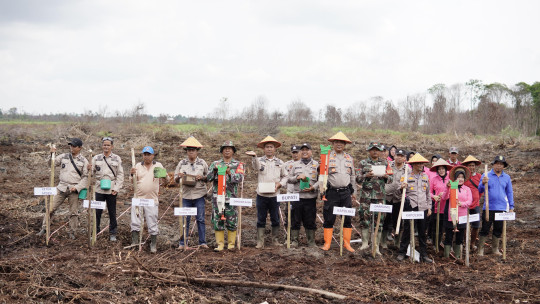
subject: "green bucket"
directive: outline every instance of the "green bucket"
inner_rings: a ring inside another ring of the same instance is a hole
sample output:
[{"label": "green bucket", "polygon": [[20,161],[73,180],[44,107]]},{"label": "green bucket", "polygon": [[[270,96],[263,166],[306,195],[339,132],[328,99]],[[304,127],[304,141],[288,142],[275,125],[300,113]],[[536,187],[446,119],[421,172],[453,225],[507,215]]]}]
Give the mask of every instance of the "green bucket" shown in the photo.
[{"label": "green bucket", "polygon": [[100,188],[103,190],[110,190],[111,188],[111,180],[107,179],[104,179],[100,180]]},{"label": "green bucket", "polygon": [[155,168],[154,169],[154,177],[157,178],[163,178],[167,177],[167,173],[166,169],[157,167]]},{"label": "green bucket", "polygon": [[79,199],[83,199],[83,200],[87,198],[87,189],[85,188],[83,189],[81,189],[79,193]]},{"label": "green bucket", "polygon": [[300,190],[302,190],[310,188],[310,181],[309,177],[306,177],[305,180],[300,180]]}]

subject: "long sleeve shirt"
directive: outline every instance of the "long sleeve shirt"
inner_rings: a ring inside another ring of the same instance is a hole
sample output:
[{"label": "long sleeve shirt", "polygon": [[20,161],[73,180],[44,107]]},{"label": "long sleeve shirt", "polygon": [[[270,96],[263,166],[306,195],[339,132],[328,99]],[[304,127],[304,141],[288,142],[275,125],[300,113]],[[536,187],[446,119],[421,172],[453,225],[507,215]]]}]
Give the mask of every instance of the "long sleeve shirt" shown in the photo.
[{"label": "long sleeve shirt", "polygon": [[[503,211],[507,211],[507,202],[510,209],[514,209],[514,201],[512,184],[510,176],[503,171],[498,177],[492,169],[488,174],[489,181],[488,182],[489,210]],[[481,181],[478,187],[479,193],[484,193],[485,189],[485,185]],[[483,173],[481,179],[483,179],[484,175]],[[485,203],[483,208],[485,211]]]},{"label": "long sleeve shirt", "polygon": [[408,199],[409,197],[411,207],[418,207],[418,211],[422,211],[426,210],[431,209],[431,202],[429,180],[427,175],[423,171],[418,174],[413,174],[408,177],[407,182],[406,195]]},{"label": "long sleeve shirt", "polygon": [[[258,183],[275,183],[279,182],[284,189],[287,184],[287,180],[288,172],[286,168],[285,163],[276,157],[270,158],[263,156],[261,157],[253,157],[252,163],[253,169],[257,172],[258,178]],[[257,194],[261,196],[268,197],[275,197],[280,193],[279,189],[273,193],[261,193],[258,185],[257,187]]]},{"label": "long sleeve shirt", "polygon": [[[470,188],[464,185],[457,189],[458,191],[457,199],[461,204],[461,206],[458,206],[458,216],[463,216],[467,215],[467,210],[472,203],[473,197],[472,199],[472,194]],[[451,215],[449,211],[448,214],[448,221],[452,221]],[[448,188],[448,192],[450,192],[450,188]]]},{"label": "long sleeve shirt", "polygon": [[[124,178],[124,172],[121,159],[118,155],[112,153],[107,157],[103,154],[95,155],[92,159],[92,164],[93,172],[95,179],[94,186],[97,193],[106,194],[111,194],[112,191],[120,192],[123,186]],[[107,179],[111,180],[111,188],[108,190],[101,189],[100,182],[103,179]]]},{"label": "long sleeve shirt", "polygon": [[366,158],[368,159],[361,160],[357,171],[356,182],[362,186],[359,189],[360,194],[360,198],[371,199],[377,199],[382,200],[386,198],[385,187],[386,184],[391,184],[393,179],[393,175],[388,175],[387,177],[381,176],[366,177],[366,173],[367,174],[372,171],[373,166],[384,166],[386,171],[387,165],[387,161],[383,159],[371,159],[371,157]]},{"label": "long sleeve shirt", "polygon": [[[313,198],[317,197],[318,193],[317,191],[319,187],[318,178],[318,167],[319,165],[317,161],[311,159],[311,161],[306,164],[301,160],[294,162],[292,168],[288,177],[288,183],[293,185],[293,193],[299,193],[300,198]],[[300,180],[297,178],[302,174],[309,178],[309,185],[315,189],[310,192],[305,192],[300,190]]]},{"label": "long sleeve shirt", "polygon": [[[401,179],[405,177],[406,164],[402,164],[401,168],[398,169],[394,162],[391,166],[393,173],[393,179],[391,183],[385,185],[386,199],[389,203],[390,201],[394,202],[398,202],[401,200],[402,190],[400,187],[402,181]],[[408,170],[410,175],[411,170]]]},{"label": "long sleeve shirt", "polygon": [[85,188],[87,188],[88,184],[88,169],[87,167],[88,163],[87,159],[80,154],[74,157],[72,156],[75,165],[81,174],[80,176],[77,171],[71,162],[70,157],[71,153],[64,153],[55,157],[55,166],[60,166],[59,183],[56,188],[60,191],[65,192],[70,188],[75,187],[78,193]]},{"label": "long sleeve shirt", "polygon": [[204,196],[207,192],[206,183],[206,178],[208,174],[208,165],[204,160],[197,157],[193,163],[187,158],[180,161],[177,166],[175,170],[174,177],[176,180],[180,173],[196,176],[203,176],[203,179],[197,180],[195,186],[183,185],[182,187],[183,191],[182,196],[185,199],[197,199]]},{"label": "long sleeve shirt", "polygon": [[349,154],[344,152],[339,154],[333,150],[329,152],[328,179],[328,186],[335,188],[341,188],[346,187],[351,183],[354,191],[352,195],[356,195],[357,190],[357,186],[355,180],[355,169],[353,159]]},{"label": "long sleeve shirt", "polygon": [[433,213],[437,213],[438,210],[440,214],[444,213],[446,202],[449,197],[449,189],[447,185],[450,179],[447,174],[444,179],[438,174],[429,180],[430,190],[430,198],[434,201],[433,196],[441,196],[440,203],[440,210],[439,207],[439,203],[435,201]]},{"label": "long sleeve shirt", "polygon": [[226,191],[226,202],[228,203],[231,197],[235,198],[238,197],[238,184],[241,183],[244,177],[244,168],[242,163],[234,159],[231,159],[230,162],[226,162],[222,159],[212,162],[208,170],[207,181],[213,182],[213,196],[217,198],[218,188],[218,184],[219,176],[217,170],[217,166],[227,166],[231,172],[225,175]]}]

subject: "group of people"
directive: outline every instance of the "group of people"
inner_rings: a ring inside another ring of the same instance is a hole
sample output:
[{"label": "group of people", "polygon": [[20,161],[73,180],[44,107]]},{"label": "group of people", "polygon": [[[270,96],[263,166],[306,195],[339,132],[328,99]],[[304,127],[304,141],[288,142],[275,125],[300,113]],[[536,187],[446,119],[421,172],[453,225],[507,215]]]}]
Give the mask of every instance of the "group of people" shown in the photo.
[{"label": "group of people", "polygon": [[[341,131],[328,139],[330,146],[321,145],[320,161],[314,159],[311,143],[291,146],[291,160],[285,162],[275,156],[282,143],[269,135],[256,145],[263,151],[261,157],[253,150],[244,153],[252,158],[251,166],[257,175],[256,203],[257,219],[257,248],[265,248],[266,217],[270,217],[272,246],[279,246],[280,204],[276,197],[282,192],[299,193],[299,201],[291,203],[290,239],[292,247],[299,246],[300,227],[304,226],[308,247],[316,247],[315,238],[318,197],[323,204],[323,250],[330,251],[336,218],[334,207],[352,208],[358,206],[362,243],[360,250],[367,250],[371,244],[373,252],[380,255],[379,247],[387,248],[387,241],[395,241],[399,249],[397,259],[403,260],[410,242],[410,221],[404,220],[402,233],[396,235],[400,211],[422,211],[425,217],[414,220],[419,242],[420,261],[433,262],[426,252],[428,243],[444,247],[444,256],[448,258],[452,251],[456,258],[460,258],[466,228],[455,219],[460,216],[480,213],[486,190],[489,198],[489,217],[485,215],[485,207],[480,221],[471,223],[471,239],[474,250],[479,235],[478,255],[483,255],[485,242],[493,225],[492,252],[499,255],[499,242],[502,232],[502,221],[495,221],[495,213],[514,211],[514,203],[511,179],[504,171],[508,164],[503,156],[496,156],[491,163],[491,172],[476,173],[481,162],[470,154],[463,162],[459,162],[459,150],[455,147],[450,147],[448,162],[436,153],[429,161],[418,153],[371,141],[366,150],[369,156],[356,166],[352,156],[345,151],[351,140]],[[211,220],[216,242],[215,252],[225,249],[225,231],[227,231],[227,249],[235,249],[238,220],[237,208],[229,203],[231,198],[237,198],[244,181],[244,164],[235,158],[237,150],[232,141],[226,141],[218,148],[222,157],[209,165],[197,155],[203,146],[196,138],[190,137],[180,145],[186,152],[186,157],[179,162],[174,173],[174,180],[182,185],[182,206],[196,208],[196,220],[200,247],[207,248],[205,218],[205,198],[210,199],[212,208]],[[90,163],[80,154],[83,142],[76,137],[67,141],[71,151],[57,156],[54,161],[60,168],[60,182],[50,212],[50,216],[67,197],[70,205],[70,226],[69,235],[72,239],[78,223],[79,193],[89,186],[88,173],[92,172],[97,200],[106,202],[110,220],[109,235],[111,241],[116,241],[117,226],[116,217],[116,198],[125,181],[121,158],[112,152],[114,143],[112,137],[103,137],[102,142],[103,153],[94,156]],[[154,206],[131,208],[131,225],[132,245],[138,245],[143,215],[146,221],[150,238],[150,252],[157,252],[159,190],[161,179],[169,180],[162,164],[154,160],[155,153],[151,146],[142,148],[142,159],[130,171],[130,179],[136,184],[134,197],[153,200]],[[350,252],[356,251],[350,244],[353,227],[350,216],[345,216],[343,224],[343,247]],[[392,205],[392,212],[374,214],[369,210],[372,204]],[[187,249],[186,233],[181,236],[178,249]],[[98,209],[96,225],[99,230],[101,213]],[[45,218],[39,235],[45,234]],[[190,220],[188,216],[186,223],[188,232]]]}]

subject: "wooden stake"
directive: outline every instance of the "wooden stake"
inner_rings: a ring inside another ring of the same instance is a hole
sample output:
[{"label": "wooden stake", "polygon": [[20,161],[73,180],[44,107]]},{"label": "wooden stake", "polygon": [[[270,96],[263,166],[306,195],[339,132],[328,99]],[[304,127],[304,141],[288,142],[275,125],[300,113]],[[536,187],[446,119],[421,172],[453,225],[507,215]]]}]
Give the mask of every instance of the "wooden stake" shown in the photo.
[{"label": "wooden stake", "polygon": [[[97,223],[96,216],[96,209],[89,209],[91,210],[92,218],[92,233],[91,246],[94,246],[96,242],[97,232],[96,221]],[[89,201],[89,205],[91,205],[91,200],[95,200],[95,190],[93,186],[92,188],[92,195],[90,200]]]},{"label": "wooden stake", "polygon": [[504,260],[506,260],[506,239],[507,241],[506,232],[506,221],[503,221],[503,225],[502,242],[503,255],[502,258]]},{"label": "wooden stake", "polygon": [[[404,207],[404,205],[406,194],[406,188],[407,187],[403,188],[401,202],[400,209],[398,217],[397,225],[396,230],[396,234],[399,234],[400,227],[402,215]],[[407,183],[408,175],[408,166],[405,162],[404,164],[405,168],[405,175],[404,182]]]},{"label": "wooden stake", "polygon": [[[439,228],[440,222],[440,210],[442,199],[442,197],[440,197],[440,199],[437,205],[436,220],[436,227],[435,246],[435,250],[438,254],[439,250],[439,234],[440,226]],[[441,194],[438,195],[442,196]]]},{"label": "wooden stake", "polygon": [[[143,250],[142,249],[142,236],[144,229],[144,221],[143,208],[140,207],[136,207],[136,214],[141,218],[141,222],[139,236],[139,251]],[[137,198],[137,174],[136,172],[133,176],[133,178],[134,198]],[[131,148],[132,164],[132,168],[136,168],[136,162],[135,157],[134,148]]]},{"label": "wooden stake", "polygon": [[342,215],[341,218],[340,236],[340,256],[342,256],[343,250],[343,236],[344,220],[345,215]]},{"label": "wooden stake", "polygon": [[470,245],[470,231],[469,212],[469,208],[467,208],[467,217],[466,236],[466,246],[465,259],[465,263],[467,267],[469,267],[469,263]]},{"label": "wooden stake", "polygon": [[[485,219],[488,223],[489,221],[489,197],[488,193],[489,183],[485,185],[485,195],[484,193],[485,199]],[[484,176],[487,177],[488,175],[488,166],[489,165],[485,164],[485,169]]]},{"label": "wooden stake", "polygon": [[[45,199],[46,211],[46,245],[48,245],[50,234],[50,213],[52,206],[54,198],[54,196],[50,195],[48,201],[47,198]],[[55,165],[55,152],[52,152],[51,157],[51,164],[50,183],[50,187],[54,187]],[[52,145],[52,148],[55,148],[55,145]]]},{"label": "wooden stake", "polygon": [[[179,216],[179,217],[180,239],[184,238],[184,248],[187,248],[187,240],[186,236],[184,232],[185,231],[184,226],[184,220],[183,216]],[[179,193],[179,208],[183,208],[183,183],[182,178],[180,178]]]},{"label": "wooden stake", "polygon": [[93,230],[92,228],[93,218],[91,206],[91,202],[93,198],[92,191],[91,193],[92,181],[93,163],[92,165],[93,156],[90,152],[90,157],[91,169],[88,174],[89,174],[88,179],[87,194],[86,199],[88,200],[87,215],[87,231],[88,243],[89,247],[92,247],[94,243],[93,242]]},{"label": "wooden stake", "polygon": [[373,239],[372,248],[372,255],[374,259],[376,256],[376,252],[377,246],[378,248],[377,241],[378,231],[380,223],[381,214],[382,213],[378,212],[377,220],[375,230],[373,234],[374,235]]},{"label": "wooden stake", "polygon": [[291,205],[290,201],[288,203],[287,201],[288,214],[287,218],[288,216],[287,234],[287,248],[290,249],[290,242],[291,224]]},{"label": "wooden stake", "polygon": [[410,221],[410,252],[411,262],[414,263],[415,255],[415,245],[414,226],[414,221],[412,218]]},{"label": "wooden stake", "polygon": [[[241,250],[241,245],[242,221],[242,206],[239,206],[238,209],[239,218],[238,216],[237,238],[237,243],[238,250]],[[243,198],[243,189],[244,177],[242,177],[240,194],[240,198]]]}]

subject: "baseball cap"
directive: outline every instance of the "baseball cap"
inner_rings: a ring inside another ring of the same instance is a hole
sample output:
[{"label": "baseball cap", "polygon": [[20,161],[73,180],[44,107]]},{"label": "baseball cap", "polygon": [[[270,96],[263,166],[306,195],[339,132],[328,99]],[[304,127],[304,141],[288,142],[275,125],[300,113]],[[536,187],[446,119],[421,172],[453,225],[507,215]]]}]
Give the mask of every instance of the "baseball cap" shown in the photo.
[{"label": "baseball cap", "polygon": [[456,153],[458,154],[459,152],[457,147],[452,147],[449,149],[449,153]]},{"label": "baseball cap", "polygon": [[296,152],[300,151],[301,148],[297,145],[292,145],[291,148],[291,152]]},{"label": "baseball cap", "polygon": [[76,147],[82,147],[83,143],[81,139],[77,138],[72,138],[68,140],[68,145],[70,145]]},{"label": "baseball cap", "polygon": [[146,146],[142,149],[142,153],[147,153],[154,154],[154,151],[152,147],[150,146]]},{"label": "baseball cap", "polygon": [[406,151],[402,149],[398,149],[395,154],[398,155],[406,156],[407,155],[407,151]]},{"label": "baseball cap", "polygon": [[301,147],[300,146],[300,150],[305,147],[305,148],[309,148],[307,149],[311,150],[311,145],[308,143],[303,143]]}]

